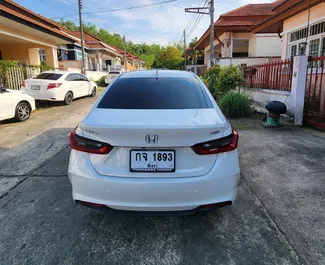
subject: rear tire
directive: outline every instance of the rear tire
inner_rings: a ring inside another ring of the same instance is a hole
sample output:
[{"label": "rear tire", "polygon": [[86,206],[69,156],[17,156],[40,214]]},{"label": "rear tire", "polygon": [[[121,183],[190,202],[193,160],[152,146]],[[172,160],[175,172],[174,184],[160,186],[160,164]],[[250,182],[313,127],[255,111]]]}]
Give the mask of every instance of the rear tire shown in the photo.
[{"label": "rear tire", "polygon": [[96,88],[95,86],[92,90],[91,94],[90,95],[91,97],[95,97],[97,92]]},{"label": "rear tire", "polygon": [[73,93],[69,91],[69,92],[66,93],[64,100],[64,104],[66,105],[70,105],[72,103],[73,99]]},{"label": "rear tire", "polygon": [[14,119],[19,122],[21,122],[25,121],[30,117],[31,111],[31,107],[29,103],[25,102],[20,102],[17,106],[15,111],[15,115]]}]

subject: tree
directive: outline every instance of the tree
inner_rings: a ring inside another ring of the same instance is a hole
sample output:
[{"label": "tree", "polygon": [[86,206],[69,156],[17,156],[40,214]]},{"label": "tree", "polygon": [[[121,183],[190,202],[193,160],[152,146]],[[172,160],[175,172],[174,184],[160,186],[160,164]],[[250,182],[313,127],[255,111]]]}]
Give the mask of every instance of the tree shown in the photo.
[{"label": "tree", "polygon": [[191,42],[189,44],[189,48],[193,49],[198,40],[198,38],[196,37],[194,38],[193,38]]},{"label": "tree", "polygon": [[57,23],[63,26],[72,31],[76,31],[80,29],[79,28],[74,22],[69,20],[65,21],[62,19],[59,20],[61,21],[54,21]]},{"label": "tree", "polygon": [[[165,48],[157,44],[153,44],[149,45],[145,43],[136,44],[131,41],[127,41],[126,46],[127,51],[137,55],[140,53],[140,57],[145,63],[146,68],[149,69],[153,67],[156,68],[158,67],[158,58],[162,52]],[[102,42],[119,47],[119,48],[124,49],[124,44],[123,37],[119,34],[115,33],[111,33],[106,30],[102,28],[98,28],[93,24],[83,24],[84,31],[93,35],[99,38]],[[62,19],[59,21],[54,21],[72,31],[78,31],[79,27],[72,21],[69,20],[65,21]],[[176,43],[173,45],[181,49],[180,43]]]},{"label": "tree", "polygon": [[158,63],[157,61],[158,66],[162,68],[175,69],[182,69],[183,67],[184,58],[183,57],[182,51],[181,51],[175,47],[171,46],[166,47],[161,53],[158,58]]}]

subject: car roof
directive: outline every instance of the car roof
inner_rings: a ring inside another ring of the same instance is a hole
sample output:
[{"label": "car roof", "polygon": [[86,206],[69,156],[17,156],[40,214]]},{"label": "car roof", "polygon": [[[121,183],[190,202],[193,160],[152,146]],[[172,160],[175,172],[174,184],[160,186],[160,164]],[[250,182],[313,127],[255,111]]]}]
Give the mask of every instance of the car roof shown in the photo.
[{"label": "car roof", "polygon": [[63,75],[68,74],[82,74],[78,72],[68,71],[45,71],[41,73],[46,73],[61,74]]},{"label": "car roof", "polygon": [[119,77],[122,78],[135,78],[154,77],[160,77],[179,78],[193,78],[196,76],[191,72],[182,71],[176,70],[145,70],[143,71],[136,71],[121,73],[123,74]]}]

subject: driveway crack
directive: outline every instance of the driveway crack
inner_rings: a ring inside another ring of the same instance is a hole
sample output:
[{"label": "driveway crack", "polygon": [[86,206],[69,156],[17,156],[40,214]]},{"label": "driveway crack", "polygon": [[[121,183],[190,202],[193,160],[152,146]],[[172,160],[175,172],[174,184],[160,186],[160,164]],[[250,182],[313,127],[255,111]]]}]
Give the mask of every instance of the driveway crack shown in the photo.
[{"label": "driveway crack", "polygon": [[260,205],[263,212],[268,219],[270,223],[270,226],[274,228],[278,234],[279,237],[290,250],[291,251],[291,255],[296,259],[298,264],[304,265],[308,265],[309,264],[305,259],[304,257],[300,255],[298,250],[293,246],[292,246],[287,238],[286,239],[285,233],[280,227],[276,221],[272,218],[270,213],[267,208],[262,201],[257,195],[254,191],[254,190],[249,184],[246,180],[244,175],[245,174],[241,173],[241,180],[242,178],[244,184],[247,188],[251,194]]}]

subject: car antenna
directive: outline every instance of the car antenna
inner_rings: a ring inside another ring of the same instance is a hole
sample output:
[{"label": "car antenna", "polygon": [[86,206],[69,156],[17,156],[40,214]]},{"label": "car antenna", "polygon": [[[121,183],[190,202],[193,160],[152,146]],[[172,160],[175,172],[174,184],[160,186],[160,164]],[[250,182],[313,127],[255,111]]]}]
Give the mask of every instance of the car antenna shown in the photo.
[{"label": "car antenna", "polygon": [[158,70],[156,70],[156,80],[158,80],[159,74],[158,75]]}]

